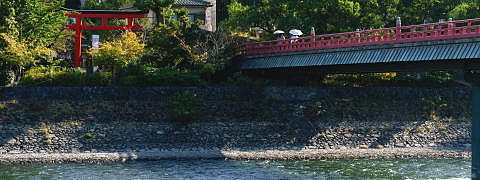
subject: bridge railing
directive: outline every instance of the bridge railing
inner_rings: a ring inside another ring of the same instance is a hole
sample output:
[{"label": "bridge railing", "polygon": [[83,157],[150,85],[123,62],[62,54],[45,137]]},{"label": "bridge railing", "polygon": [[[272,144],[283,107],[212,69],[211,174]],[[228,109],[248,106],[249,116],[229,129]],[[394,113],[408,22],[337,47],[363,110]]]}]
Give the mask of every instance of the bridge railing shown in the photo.
[{"label": "bridge railing", "polygon": [[249,55],[268,54],[301,51],[328,49],[352,47],[377,45],[403,43],[442,40],[480,37],[480,18],[473,19],[426,24],[405,26],[398,22],[396,27],[370,30],[331,34],[310,36],[292,39],[258,42],[250,41],[243,44],[242,49],[243,55]]}]

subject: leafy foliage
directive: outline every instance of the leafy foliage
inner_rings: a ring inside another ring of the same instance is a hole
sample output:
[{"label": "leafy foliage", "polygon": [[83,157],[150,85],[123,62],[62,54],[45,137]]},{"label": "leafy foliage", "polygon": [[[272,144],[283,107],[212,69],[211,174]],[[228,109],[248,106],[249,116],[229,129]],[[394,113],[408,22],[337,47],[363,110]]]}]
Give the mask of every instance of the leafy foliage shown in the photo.
[{"label": "leafy foliage", "polygon": [[137,65],[128,65],[128,66],[119,70],[116,81],[112,81],[112,73],[94,73],[90,74],[82,72],[78,69],[70,69],[66,68],[49,66],[50,67],[41,66],[33,68],[26,72],[20,82],[20,86],[101,86],[180,86],[196,86],[204,84],[199,75],[195,73],[187,72],[182,72],[171,70],[164,68],[154,68]]},{"label": "leafy foliage", "polygon": [[286,30],[296,28],[308,32],[311,27],[315,27],[318,34],[352,31],[359,29],[367,29],[374,28],[391,27],[395,25],[395,17],[401,16],[404,24],[415,24],[436,22],[442,19],[445,20],[451,17],[460,19],[480,17],[478,1],[474,0],[391,0],[387,1],[377,0],[305,0],[301,1],[283,0],[258,0],[256,5],[250,1],[238,0],[222,0],[219,4],[227,7],[227,17],[222,25],[230,31],[236,33],[250,31],[254,27],[259,27],[266,32],[266,37],[276,29],[281,29]]},{"label": "leafy foliage", "polygon": [[130,65],[126,68],[122,69],[119,73],[119,78],[116,85],[125,86],[197,86],[203,84],[203,82],[200,77],[197,73],[187,72],[183,72],[172,70],[165,68],[155,68],[138,65]]},{"label": "leafy foliage", "polygon": [[195,93],[188,91],[186,91],[181,94],[175,96],[171,99],[170,100],[170,105],[171,107],[169,112],[168,113],[168,117],[173,121],[177,123],[183,124],[187,124],[192,122],[197,116],[199,112],[198,111],[201,101],[201,100]]},{"label": "leafy foliage", "polygon": [[0,38],[4,41],[4,45],[5,45],[2,51],[0,51],[0,58],[10,64],[15,64],[21,67],[33,62],[35,59],[34,57],[36,53],[28,48],[28,44],[27,43],[19,42],[18,38],[15,37],[11,35],[5,33],[1,33],[3,34],[0,34]]},{"label": "leafy foliage", "polygon": [[138,38],[136,34],[132,32],[128,32],[122,35],[122,39],[119,39],[112,42],[101,43],[101,47],[97,49],[92,49],[90,52],[95,64],[108,68],[115,70],[115,68],[119,68],[124,67],[129,64],[135,62],[143,55],[145,46],[143,43],[139,42]]},{"label": "leafy foliage", "polygon": [[83,138],[88,139],[92,139],[96,138],[96,136],[90,133],[85,133],[83,136]]},{"label": "leafy foliage", "polygon": [[0,12],[0,58],[1,80],[0,84],[4,84],[6,80],[11,82],[19,77],[22,73],[24,69],[36,64],[41,60],[53,58],[56,51],[61,50],[64,46],[58,41],[64,39],[65,33],[62,29],[65,20],[63,11],[59,11],[59,8],[64,5],[62,1],[52,0],[10,0],[8,1],[0,1],[0,9],[4,10]]},{"label": "leafy foliage", "polygon": [[259,27],[264,30],[271,33],[276,29],[291,29],[296,28],[304,30],[308,30],[312,27],[316,27],[321,32],[330,32],[350,30],[356,26],[360,13],[360,3],[347,0],[330,0],[324,1],[310,0],[300,1],[280,0],[276,1],[266,0],[261,0],[261,5],[257,6],[248,6],[241,3],[236,0],[234,0],[228,6],[228,12],[229,18],[224,22],[224,26],[231,31],[241,31],[253,27]]},{"label": "leafy foliage", "polygon": [[453,80],[453,75],[447,72],[437,71],[439,72],[408,73],[374,73],[352,74],[341,74],[327,75],[323,81],[323,86],[350,87],[357,87],[380,86],[404,86],[427,87],[436,87],[455,86],[459,85]]},{"label": "leafy foliage", "polygon": [[230,86],[250,87],[259,87],[272,85],[273,83],[267,80],[265,80],[257,78],[253,78],[239,72],[235,73],[233,73],[226,81],[222,83],[223,85]]},{"label": "leafy foliage", "polygon": [[104,0],[100,1],[96,0],[86,0],[84,6],[83,5],[82,9],[94,9],[113,10],[118,10],[118,9],[127,5],[131,3],[134,3],[135,0]]},{"label": "leafy foliage", "polygon": [[[117,10],[126,6],[127,5],[135,2],[135,0],[104,0],[100,1],[96,0],[86,0],[84,6],[80,9],[95,10]],[[89,38],[93,35],[99,35],[101,42],[106,42],[115,40],[121,38],[122,31],[106,31],[93,30],[89,31],[83,31],[84,38]],[[84,24],[95,25],[101,24],[101,19],[84,18]],[[110,19],[108,24],[115,25],[121,25],[126,24],[126,19]]]},{"label": "leafy foliage", "polygon": [[167,12],[169,18],[166,20],[167,24],[160,25],[150,30],[147,34],[147,53],[142,59],[142,63],[154,67],[160,68],[164,67],[180,71],[200,72],[204,77],[211,77],[216,72],[224,70],[230,63],[233,58],[238,54],[237,47],[243,40],[225,35],[227,33],[220,30],[216,32],[209,32],[199,29],[197,24],[190,22],[188,12],[184,9],[178,9],[174,10],[170,9]]},{"label": "leafy foliage", "polygon": [[[200,33],[198,27],[194,24],[189,23],[188,11],[184,10],[171,10],[170,8],[169,13],[172,15],[167,20],[167,24],[163,24],[153,28],[147,34],[147,51],[146,56],[143,57],[142,62],[153,67],[169,67],[173,69],[180,70],[193,69],[193,62],[199,57],[194,51],[194,44]],[[174,14],[178,18],[173,18]]]},{"label": "leafy foliage", "polygon": [[76,69],[70,69],[58,67],[45,67],[42,66],[33,68],[26,72],[20,82],[20,86],[83,86],[105,86],[109,85],[110,79],[111,77],[108,73],[103,75],[99,73],[90,74],[84,73]]},{"label": "leafy foliage", "polygon": [[454,9],[449,12],[449,16],[450,16],[457,19],[464,19],[471,18],[480,17],[480,2],[476,1],[470,1],[472,2],[467,2],[460,4],[454,8]]},{"label": "leafy foliage", "polygon": [[136,1],[135,5],[140,8],[144,10],[152,10],[155,12],[156,18],[156,25],[165,24],[166,19],[165,16],[169,17],[167,16],[169,15],[165,15],[168,8],[172,6],[175,2],[175,0],[136,0]]},{"label": "leafy foliage", "polygon": [[61,36],[62,27],[65,21],[64,12],[59,10],[64,3],[62,1],[54,0],[9,0],[9,1],[0,1],[0,8],[5,11],[0,11],[0,24],[5,26],[0,27],[0,31],[19,36],[19,39],[25,40],[31,42],[35,45],[50,45],[60,34]]}]

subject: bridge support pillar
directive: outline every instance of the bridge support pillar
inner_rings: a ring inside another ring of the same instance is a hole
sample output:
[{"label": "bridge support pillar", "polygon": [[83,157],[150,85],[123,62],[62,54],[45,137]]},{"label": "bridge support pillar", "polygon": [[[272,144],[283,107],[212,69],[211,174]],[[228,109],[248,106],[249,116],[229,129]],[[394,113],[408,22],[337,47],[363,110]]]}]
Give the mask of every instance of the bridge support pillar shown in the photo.
[{"label": "bridge support pillar", "polygon": [[472,179],[476,180],[480,180],[480,82],[473,82],[472,85],[473,92],[472,95],[472,119],[471,140],[472,162]]}]

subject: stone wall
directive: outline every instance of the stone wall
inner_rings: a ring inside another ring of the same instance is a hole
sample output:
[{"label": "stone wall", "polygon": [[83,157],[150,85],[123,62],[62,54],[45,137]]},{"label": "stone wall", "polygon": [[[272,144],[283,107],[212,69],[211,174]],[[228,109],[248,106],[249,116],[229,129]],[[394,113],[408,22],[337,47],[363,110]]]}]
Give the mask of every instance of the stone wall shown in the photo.
[{"label": "stone wall", "polygon": [[247,88],[225,87],[219,88],[211,87],[207,88],[169,87],[91,87],[33,87],[29,88],[5,88],[1,90],[1,95],[0,100],[19,99],[59,100],[127,100],[150,101],[161,101],[180,92],[187,91],[194,92],[204,99],[216,99],[236,97],[249,98],[261,98],[262,94],[262,89],[254,88]]},{"label": "stone wall", "polygon": [[189,87],[28,87],[26,88],[6,88],[0,89],[0,100],[19,99],[34,99],[57,100],[155,100],[163,100],[167,97],[183,91],[191,91],[196,93],[201,97],[205,99],[229,99],[233,98],[248,99],[255,99],[262,98],[279,101],[308,101],[314,99],[330,97],[344,98],[361,97],[391,97],[414,98],[425,96],[435,96],[447,94],[451,94],[455,97],[471,96],[471,89],[462,87],[450,88],[435,88],[431,89],[419,88],[391,87],[367,88],[296,88],[276,87],[256,88],[234,87],[209,87],[205,88]]}]

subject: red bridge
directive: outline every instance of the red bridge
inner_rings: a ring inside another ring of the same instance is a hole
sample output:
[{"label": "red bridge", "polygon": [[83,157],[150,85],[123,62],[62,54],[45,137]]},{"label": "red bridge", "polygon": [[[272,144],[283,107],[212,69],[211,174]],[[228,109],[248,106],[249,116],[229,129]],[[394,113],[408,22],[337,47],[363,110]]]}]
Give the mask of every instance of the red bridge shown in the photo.
[{"label": "red bridge", "polygon": [[480,37],[480,18],[473,19],[426,24],[406,26],[402,26],[399,18],[396,27],[370,30],[331,34],[321,35],[314,35],[295,39],[295,43],[291,43],[293,39],[280,40],[261,42],[250,42],[244,44],[243,54],[248,56],[253,55],[300,51],[328,49],[377,45],[430,41]]}]

